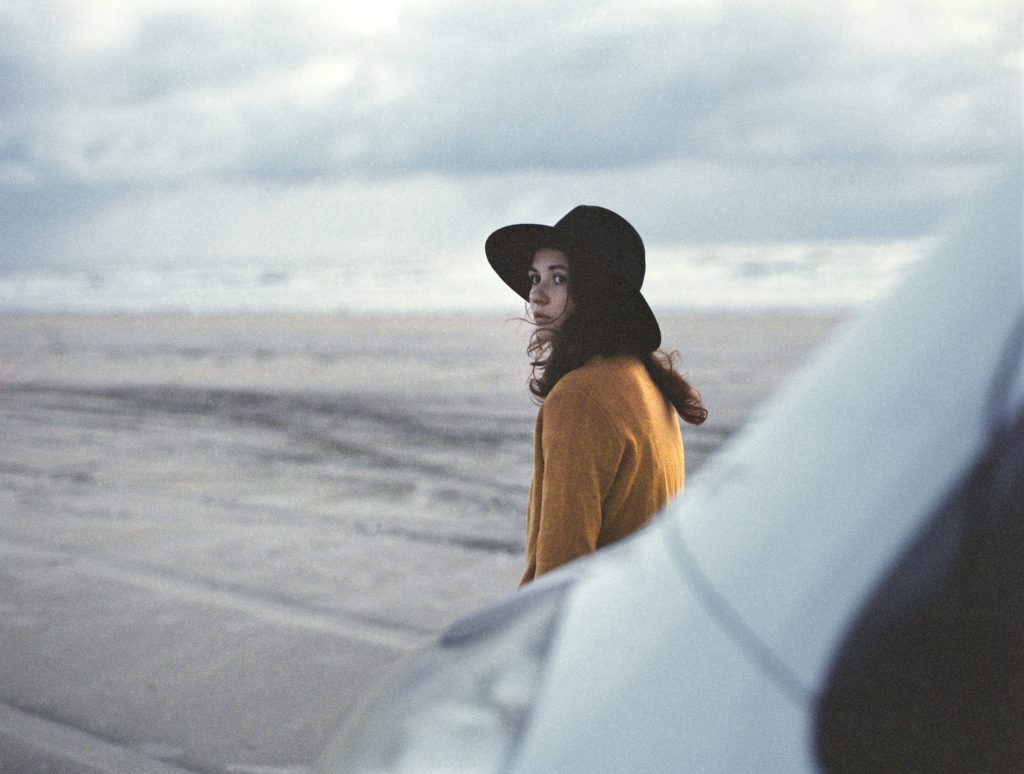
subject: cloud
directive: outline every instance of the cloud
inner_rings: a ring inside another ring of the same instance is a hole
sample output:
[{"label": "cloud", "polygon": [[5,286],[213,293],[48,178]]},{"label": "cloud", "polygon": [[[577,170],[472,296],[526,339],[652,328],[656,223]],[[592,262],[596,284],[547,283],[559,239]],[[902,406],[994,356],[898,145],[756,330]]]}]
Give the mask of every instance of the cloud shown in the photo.
[{"label": "cloud", "polygon": [[90,211],[105,219],[139,201],[178,201],[188,190],[238,190],[242,202],[253,185],[300,198],[332,187],[363,191],[375,202],[412,186],[456,187],[493,203],[491,214],[523,212],[525,201],[560,203],[577,194],[622,196],[622,185],[633,186],[629,209],[652,213],[650,231],[661,240],[918,233],[931,227],[994,166],[1020,151],[1018,18],[1015,2],[786,3],[695,0],[634,5],[614,0],[586,8],[567,2],[380,4],[372,17],[356,3],[110,0],[83,8],[69,2],[25,2],[0,10],[5,53],[0,60],[0,197],[28,219],[5,250],[39,253],[39,234],[60,226],[57,197],[79,228]]},{"label": "cloud", "polygon": [[[1011,96],[1015,77],[999,60],[1012,50],[1013,39],[1000,28],[998,12],[974,21],[974,38],[949,32],[957,27],[940,13],[902,14],[877,9],[863,17],[839,4],[817,13],[782,4],[655,4],[644,14],[611,4],[599,10],[558,3],[517,5],[503,14],[484,3],[409,7],[401,25],[389,34],[361,36],[321,26],[319,16],[267,3],[214,12],[202,7],[164,11],[138,19],[131,34],[102,49],[73,52],[37,79],[50,82],[50,112],[26,111],[14,125],[16,138],[46,174],[84,180],[169,181],[198,175],[291,178],[402,175],[431,169],[458,175],[502,170],[611,168],[669,158],[699,158],[741,162],[785,162],[955,155],[983,160],[1002,150],[1017,125],[1003,98]],[[886,27],[900,21],[919,43],[908,52],[892,48]],[[35,71],[43,60],[24,37],[14,72]]]},{"label": "cloud", "polygon": [[[460,61],[425,71],[400,112],[428,142],[418,146],[425,161],[457,169],[551,167],[589,169],[641,164],[668,158],[744,164],[812,164],[883,160],[888,163],[932,159],[992,160],[1002,154],[1019,133],[1015,104],[1016,76],[1000,61],[1017,41],[995,24],[980,25],[975,41],[949,36],[947,26],[924,15],[904,21],[921,42],[900,53],[888,42],[887,19],[865,20],[835,4],[818,13],[801,6],[743,4],[715,6],[715,13],[695,13],[670,5],[644,16],[621,14],[624,25],[589,25],[568,17],[566,27],[503,47],[493,41],[494,60]],[[439,31],[430,38],[438,50],[459,48]],[[416,61],[444,61],[430,49],[415,56]],[[458,139],[445,147],[443,137]]]}]

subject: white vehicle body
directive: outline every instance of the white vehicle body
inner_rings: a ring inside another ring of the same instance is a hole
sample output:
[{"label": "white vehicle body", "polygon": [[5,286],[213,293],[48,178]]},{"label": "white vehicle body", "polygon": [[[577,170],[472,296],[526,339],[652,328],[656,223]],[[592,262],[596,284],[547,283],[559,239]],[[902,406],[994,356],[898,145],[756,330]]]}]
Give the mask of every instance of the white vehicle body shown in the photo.
[{"label": "white vehicle body", "polygon": [[457,625],[344,732],[323,758],[324,771],[668,772],[815,772],[822,764],[816,736],[820,703],[846,639],[885,580],[932,524],[934,514],[969,476],[1002,430],[1024,415],[1024,273],[1021,244],[1021,180],[1019,171],[988,194],[971,217],[890,296],[848,327],[716,457],[651,526],[625,542],[547,575],[503,603]]}]

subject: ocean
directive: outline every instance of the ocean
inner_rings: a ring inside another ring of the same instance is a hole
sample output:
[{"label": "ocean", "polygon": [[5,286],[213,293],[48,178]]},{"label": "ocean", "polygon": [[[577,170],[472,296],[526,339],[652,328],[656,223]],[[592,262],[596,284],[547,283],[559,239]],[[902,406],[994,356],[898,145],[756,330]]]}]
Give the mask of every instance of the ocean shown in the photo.
[{"label": "ocean", "polygon": [[[45,266],[0,270],[0,313],[167,313],[298,312],[428,314],[519,314],[520,306],[479,255],[402,256],[382,261],[334,259],[185,259],[171,264],[146,261],[92,262],[84,266]],[[680,248],[650,247],[644,293],[655,311],[749,311],[796,310],[847,312],[886,293],[929,248],[933,240],[919,239],[890,242],[853,242],[705,245]]]}]

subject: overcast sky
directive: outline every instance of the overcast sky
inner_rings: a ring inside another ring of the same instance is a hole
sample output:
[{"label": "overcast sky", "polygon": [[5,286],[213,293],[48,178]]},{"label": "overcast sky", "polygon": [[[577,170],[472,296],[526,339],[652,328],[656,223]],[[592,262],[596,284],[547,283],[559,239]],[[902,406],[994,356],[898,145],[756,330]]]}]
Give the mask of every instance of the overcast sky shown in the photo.
[{"label": "overcast sky", "polygon": [[99,261],[186,261],[248,257],[382,259],[392,255],[480,254],[487,233],[511,221],[552,222],[577,203],[604,204],[633,220],[649,245],[782,240],[896,239],[932,233],[961,206],[973,187],[1007,162],[1021,163],[1021,3],[987,0],[793,2],[732,0],[581,3],[563,0],[512,3],[262,0],[116,0],[100,1],[6,0],[0,11],[0,267]]}]

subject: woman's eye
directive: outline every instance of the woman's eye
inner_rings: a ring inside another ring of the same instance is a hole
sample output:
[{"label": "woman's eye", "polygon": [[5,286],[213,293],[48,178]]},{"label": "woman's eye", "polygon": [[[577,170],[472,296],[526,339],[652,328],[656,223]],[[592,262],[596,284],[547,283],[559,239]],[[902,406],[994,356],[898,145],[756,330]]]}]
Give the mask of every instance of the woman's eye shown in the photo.
[{"label": "woman's eye", "polygon": [[533,274],[527,276],[531,285],[536,285],[540,283],[540,279],[539,275]]},{"label": "woman's eye", "polygon": [[555,284],[566,284],[568,281],[568,277],[564,275],[555,275],[554,280]]}]

